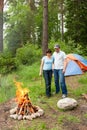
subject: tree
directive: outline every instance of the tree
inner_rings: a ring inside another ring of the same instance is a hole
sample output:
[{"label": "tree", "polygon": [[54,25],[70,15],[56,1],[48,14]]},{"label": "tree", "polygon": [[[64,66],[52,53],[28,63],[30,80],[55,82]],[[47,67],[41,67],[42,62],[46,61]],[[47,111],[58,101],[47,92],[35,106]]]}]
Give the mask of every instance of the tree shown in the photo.
[{"label": "tree", "polygon": [[61,39],[63,42],[64,38],[64,0],[60,0],[59,5],[59,12],[61,17],[60,20],[61,33]]},{"label": "tree", "polygon": [[58,9],[59,5],[58,7],[59,1],[55,0],[50,0],[48,4],[48,11],[49,15],[48,20],[49,21],[48,24],[48,30],[49,34],[48,37],[48,41],[52,40],[53,38],[55,42],[56,41],[59,39],[60,39],[61,34],[60,33],[60,21],[58,17],[59,10]]},{"label": "tree", "polygon": [[6,23],[5,21],[6,26],[5,35],[5,43],[7,47],[11,52],[15,54],[17,48],[24,46],[27,43],[33,43],[31,44],[35,43],[36,38],[35,35],[35,22],[34,17],[35,13],[30,9],[29,5],[30,4],[24,1],[26,0],[20,0],[22,1],[17,0],[11,1],[9,0],[8,5],[9,3],[9,7],[8,9],[5,13],[7,14],[6,19]]},{"label": "tree", "polygon": [[4,3],[3,5],[4,1],[5,0],[0,0],[0,52],[4,51],[3,50],[3,7]]},{"label": "tree", "polygon": [[46,51],[48,47],[48,0],[43,0],[43,35],[42,46],[42,50],[44,56],[46,53]]},{"label": "tree", "polygon": [[87,14],[87,0],[72,0],[74,1],[70,0],[66,0],[66,6],[67,10],[66,17],[66,27],[67,29],[66,36],[70,39],[74,40],[76,44],[76,48],[78,46],[78,42],[80,44],[82,44],[82,46],[87,46],[87,16],[86,18]]}]

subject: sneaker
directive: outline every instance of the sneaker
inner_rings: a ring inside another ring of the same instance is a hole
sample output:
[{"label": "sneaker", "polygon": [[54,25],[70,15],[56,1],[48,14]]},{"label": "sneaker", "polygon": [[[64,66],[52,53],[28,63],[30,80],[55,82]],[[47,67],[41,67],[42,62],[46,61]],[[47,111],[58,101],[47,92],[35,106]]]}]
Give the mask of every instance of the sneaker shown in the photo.
[{"label": "sneaker", "polygon": [[63,93],[62,98],[66,98],[68,96],[64,94]]}]

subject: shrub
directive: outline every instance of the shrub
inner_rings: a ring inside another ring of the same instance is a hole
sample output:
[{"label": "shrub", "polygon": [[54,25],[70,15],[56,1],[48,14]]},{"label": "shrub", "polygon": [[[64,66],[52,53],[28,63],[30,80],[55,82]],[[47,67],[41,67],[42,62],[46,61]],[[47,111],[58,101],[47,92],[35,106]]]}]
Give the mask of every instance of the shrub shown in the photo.
[{"label": "shrub", "polygon": [[40,58],[41,54],[41,50],[36,47],[36,46],[29,44],[30,45],[27,44],[23,47],[18,49],[16,55],[17,60],[21,63],[20,64],[26,65],[30,65],[35,62]]},{"label": "shrub", "polygon": [[54,52],[54,46],[57,42],[60,46],[62,48],[60,49],[66,52],[66,54],[73,53],[75,53],[85,56],[83,55],[87,56],[86,49],[87,51],[87,48],[84,48],[81,44],[77,43],[79,44],[76,43],[72,40],[68,40],[67,43],[63,41],[59,40],[57,41],[51,40],[49,44],[49,48],[53,50]]},{"label": "shrub", "polygon": [[12,54],[5,52],[7,53],[1,53],[0,56],[0,72],[1,74],[5,74],[12,71],[13,70],[17,68],[17,62],[16,58],[11,55]]}]

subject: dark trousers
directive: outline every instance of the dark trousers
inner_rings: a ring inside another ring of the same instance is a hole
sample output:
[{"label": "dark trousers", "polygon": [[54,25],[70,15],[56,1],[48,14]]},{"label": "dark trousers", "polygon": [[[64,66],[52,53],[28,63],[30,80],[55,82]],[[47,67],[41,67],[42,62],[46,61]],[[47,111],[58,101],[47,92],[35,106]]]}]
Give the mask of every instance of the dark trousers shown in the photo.
[{"label": "dark trousers", "polygon": [[65,79],[64,75],[62,71],[64,71],[62,69],[58,70],[54,69],[54,76],[56,89],[56,93],[57,93],[61,90],[60,89],[61,86],[62,94],[66,94],[67,96],[67,89],[65,81]]},{"label": "dark trousers", "polygon": [[49,96],[47,97],[51,96],[51,86],[52,74],[52,70],[43,70],[43,75],[45,80],[46,92],[46,96]]}]

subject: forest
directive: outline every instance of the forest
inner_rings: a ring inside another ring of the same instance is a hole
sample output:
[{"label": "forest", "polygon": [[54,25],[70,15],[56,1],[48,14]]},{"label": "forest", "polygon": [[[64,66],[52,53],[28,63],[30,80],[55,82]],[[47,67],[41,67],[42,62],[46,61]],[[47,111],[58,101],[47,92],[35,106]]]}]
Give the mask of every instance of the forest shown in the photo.
[{"label": "forest", "polygon": [[[77,54],[87,58],[87,0],[0,0],[0,94],[0,107],[1,113],[0,126],[0,130],[42,130],[78,130],[87,130],[87,124],[86,122],[87,118],[87,112],[86,99],[82,98],[82,94],[87,94],[87,72],[81,75],[66,77],[66,81],[69,93],[69,96],[74,98],[78,101],[78,105],[77,109],[70,111],[65,112],[58,109],[56,105],[61,96],[61,92],[59,95],[54,95],[49,99],[46,98],[44,93],[45,85],[43,77],[39,77],[39,72],[41,59],[46,53],[46,51],[49,47],[54,53],[54,45],[59,44],[61,49],[67,54]],[[45,112],[43,116],[32,121],[18,121],[10,119],[9,115],[9,111],[11,107],[11,103],[13,103],[16,91],[16,88],[14,83],[14,79],[19,82],[24,83],[23,88],[29,88],[29,95],[33,103],[38,105],[42,107]],[[54,94],[55,89],[54,80],[54,76],[52,79],[52,90]]]},{"label": "forest", "polygon": [[[77,53],[86,56],[87,42],[87,25],[86,27],[87,19],[86,15],[87,13],[87,4],[86,0],[69,0],[71,1],[65,0],[51,0],[47,1],[43,0],[19,0],[21,1],[15,0],[14,1],[8,0],[1,0],[0,5],[1,11],[0,16],[0,48],[1,52],[0,56],[1,58],[0,62],[1,66],[5,66],[7,67],[6,63],[11,64],[12,64],[13,68],[17,67],[19,65],[15,65],[18,63],[14,63],[17,61],[22,62],[22,64],[30,64],[35,60],[37,61],[38,56],[40,59],[42,54],[43,55],[44,55],[48,47],[52,49],[53,50],[55,42],[60,44],[62,49],[68,54],[69,53]],[[35,52],[32,52],[32,49],[35,50],[36,56],[37,54],[36,58],[33,56]],[[9,62],[4,60],[9,59]],[[5,58],[6,55],[9,58]],[[31,59],[32,56],[35,59]],[[17,59],[15,62],[15,58],[17,58]],[[5,68],[3,68],[4,70],[5,72]],[[7,63],[10,62],[12,63]]]}]

